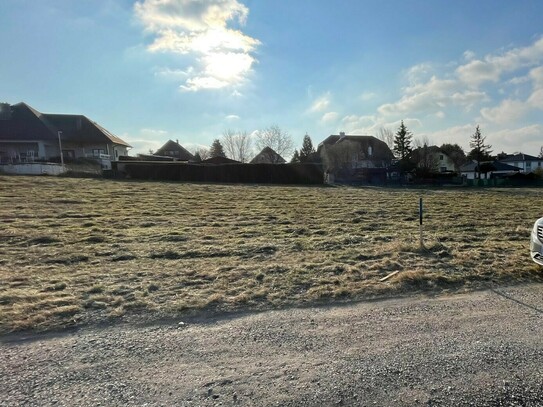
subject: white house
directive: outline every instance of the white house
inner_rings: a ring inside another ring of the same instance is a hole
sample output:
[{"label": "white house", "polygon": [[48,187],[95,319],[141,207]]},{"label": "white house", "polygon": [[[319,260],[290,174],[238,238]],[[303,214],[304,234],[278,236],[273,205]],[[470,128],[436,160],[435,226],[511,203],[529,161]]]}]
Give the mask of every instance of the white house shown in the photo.
[{"label": "white house", "polygon": [[521,172],[528,173],[532,172],[539,168],[542,168],[543,164],[543,158],[541,158],[521,153],[515,153],[517,154],[508,155],[504,158],[499,160],[499,162],[514,166],[519,168]]}]

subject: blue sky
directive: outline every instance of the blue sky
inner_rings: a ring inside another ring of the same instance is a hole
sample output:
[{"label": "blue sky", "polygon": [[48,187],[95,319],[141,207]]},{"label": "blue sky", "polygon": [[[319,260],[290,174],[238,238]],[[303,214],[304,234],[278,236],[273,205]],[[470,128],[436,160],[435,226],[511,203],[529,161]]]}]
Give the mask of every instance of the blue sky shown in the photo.
[{"label": "blue sky", "polygon": [[376,135],[381,127],[395,131],[402,119],[417,139],[427,138],[432,144],[457,143],[469,150],[469,138],[478,123],[495,152],[538,154],[543,142],[543,1],[463,1],[433,0],[417,1],[310,0],[76,0],[0,0],[0,36],[3,40],[0,56],[0,100],[11,103],[23,101],[43,112],[84,114],[133,145],[132,154],[158,148],[170,138],[190,149],[209,145],[227,129],[252,132],[275,124],[291,134],[297,148],[307,132],[315,144],[340,131],[350,134]]}]

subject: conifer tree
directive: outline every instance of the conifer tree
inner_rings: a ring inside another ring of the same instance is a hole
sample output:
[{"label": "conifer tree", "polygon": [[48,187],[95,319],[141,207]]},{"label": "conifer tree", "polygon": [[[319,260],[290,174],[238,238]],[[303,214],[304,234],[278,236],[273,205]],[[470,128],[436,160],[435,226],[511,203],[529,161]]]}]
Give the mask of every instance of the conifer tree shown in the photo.
[{"label": "conifer tree", "polygon": [[485,144],[486,137],[481,134],[479,126],[477,124],[475,133],[471,136],[470,145],[472,149],[469,155],[471,157],[477,162],[478,178],[480,179],[481,171],[481,163],[482,161],[491,159],[491,145]]},{"label": "conifer tree", "polygon": [[411,145],[412,136],[411,132],[407,129],[402,120],[399,128],[394,139],[394,152],[397,158],[401,160],[407,159],[412,150]]},{"label": "conifer tree", "polygon": [[209,151],[210,158],[221,157],[226,157],[223,147],[219,139],[215,139],[212,144]]},{"label": "conifer tree", "polygon": [[299,161],[302,162],[307,162],[312,154],[315,153],[315,150],[312,143],[310,136],[306,134],[303,139],[303,142],[302,147],[299,153]]},{"label": "conifer tree", "polygon": [[291,160],[291,163],[297,163],[301,162],[300,158],[300,154],[299,154],[297,149],[295,149],[294,152],[293,156]]}]

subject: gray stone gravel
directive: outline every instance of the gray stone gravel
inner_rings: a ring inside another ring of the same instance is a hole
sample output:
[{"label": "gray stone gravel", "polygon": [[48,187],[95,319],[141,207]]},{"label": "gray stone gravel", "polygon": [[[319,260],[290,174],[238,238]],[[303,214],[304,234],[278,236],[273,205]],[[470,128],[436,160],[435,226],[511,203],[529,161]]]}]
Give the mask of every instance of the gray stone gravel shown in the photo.
[{"label": "gray stone gravel", "polygon": [[0,337],[0,406],[321,406],[543,406],[543,285],[534,285],[431,298],[399,299],[347,305],[295,309],[229,316],[165,322],[158,324],[125,324],[53,334],[26,336],[20,334]]}]

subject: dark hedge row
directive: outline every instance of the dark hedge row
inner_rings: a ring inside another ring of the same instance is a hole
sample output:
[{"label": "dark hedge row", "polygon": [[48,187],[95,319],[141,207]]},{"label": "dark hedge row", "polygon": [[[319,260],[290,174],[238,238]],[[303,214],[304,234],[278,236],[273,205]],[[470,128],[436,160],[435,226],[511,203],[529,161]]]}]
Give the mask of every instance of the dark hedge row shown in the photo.
[{"label": "dark hedge row", "polygon": [[137,179],[195,182],[240,183],[301,184],[323,184],[323,171],[321,166],[317,164],[241,164],[207,165],[191,164],[172,162],[118,162],[115,170],[118,174]]}]

